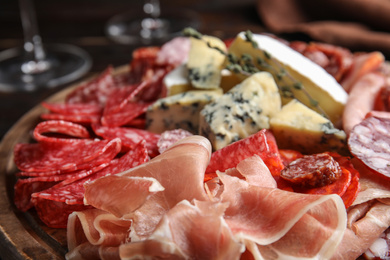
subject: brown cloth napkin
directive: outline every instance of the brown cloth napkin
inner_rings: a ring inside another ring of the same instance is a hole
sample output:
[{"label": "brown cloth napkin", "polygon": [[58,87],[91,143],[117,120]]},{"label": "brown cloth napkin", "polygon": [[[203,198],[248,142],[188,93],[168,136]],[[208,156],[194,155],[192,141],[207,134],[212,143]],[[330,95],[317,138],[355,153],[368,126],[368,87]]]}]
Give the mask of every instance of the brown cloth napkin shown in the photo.
[{"label": "brown cloth napkin", "polygon": [[313,40],[320,41],[346,47],[354,51],[381,51],[386,57],[390,57],[390,0],[258,0],[257,5],[257,10],[259,15],[267,29],[275,34],[302,33],[308,36]]}]

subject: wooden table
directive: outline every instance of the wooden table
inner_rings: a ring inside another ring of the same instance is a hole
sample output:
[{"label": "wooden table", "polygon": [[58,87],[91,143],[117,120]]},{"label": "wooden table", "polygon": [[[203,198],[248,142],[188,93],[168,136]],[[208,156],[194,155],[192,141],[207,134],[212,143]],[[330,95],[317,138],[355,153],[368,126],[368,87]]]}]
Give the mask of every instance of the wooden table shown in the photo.
[{"label": "wooden table", "polygon": [[[128,63],[131,58],[132,51],[140,45],[124,45],[113,42],[105,35],[104,27],[107,21],[114,15],[130,10],[142,10],[142,1],[128,0],[37,0],[34,1],[40,32],[44,42],[49,43],[64,43],[73,44],[82,48],[89,53],[93,60],[93,64],[90,71],[85,77],[92,75],[103,70],[109,65],[118,66]],[[255,0],[200,0],[196,1],[184,0],[162,0],[162,7],[166,10],[179,7],[191,9],[198,14],[200,21],[200,31],[205,34],[215,35],[222,38],[234,37],[240,31],[249,29],[255,32],[265,31],[255,9],[256,4]],[[45,99],[66,86],[61,86],[54,89],[49,89],[28,93],[0,93],[0,139],[21,116]],[[22,46],[23,42],[23,37],[19,11],[18,1],[12,0],[2,0],[0,11],[0,51],[13,47]]]}]

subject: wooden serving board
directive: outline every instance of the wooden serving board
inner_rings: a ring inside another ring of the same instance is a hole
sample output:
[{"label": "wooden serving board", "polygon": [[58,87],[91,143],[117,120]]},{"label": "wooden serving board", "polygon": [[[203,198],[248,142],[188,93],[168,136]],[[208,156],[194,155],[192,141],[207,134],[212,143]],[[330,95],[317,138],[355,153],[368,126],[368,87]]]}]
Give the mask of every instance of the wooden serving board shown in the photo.
[{"label": "wooden serving board", "polygon": [[[66,229],[55,229],[49,228],[42,223],[34,210],[30,210],[24,213],[19,211],[15,206],[13,202],[14,185],[16,181],[15,173],[18,171],[13,161],[13,147],[18,143],[32,142],[32,131],[36,125],[40,122],[40,115],[46,110],[42,106],[37,105],[20,119],[6,134],[0,144],[0,259],[38,259],[42,260],[49,259],[64,259],[67,251],[66,233]],[[48,98],[46,101],[50,103],[60,102],[64,101],[66,95],[83,82],[80,82],[69,87]],[[122,66],[114,70],[115,75],[128,72],[128,66]]]}]

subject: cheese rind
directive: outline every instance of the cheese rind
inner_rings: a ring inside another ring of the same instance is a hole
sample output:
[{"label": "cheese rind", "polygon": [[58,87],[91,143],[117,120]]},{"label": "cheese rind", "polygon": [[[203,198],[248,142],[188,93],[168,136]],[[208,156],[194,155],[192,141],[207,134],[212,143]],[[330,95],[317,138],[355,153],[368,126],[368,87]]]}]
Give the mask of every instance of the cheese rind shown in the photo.
[{"label": "cheese rind", "polygon": [[208,138],[211,142],[214,150],[218,150],[235,141],[239,140],[257,132],[262,129],[269,128],[269,118],[281,109],[281,99],[275,82],[271,74],[267,72],[259,72],[251,76],[233,88],[218,99],[205,106],[200,115],[200,126],[199,133]]},{"label": "cheese rind", "polygon": [[146,114],[146,130],[156,133],[161,133],[167,130],[171,130],[180,128],[188,131],[194,134],[198,134],[199,124],[199,114],[205,105],[216,99],[222,95],[222,89],[215,89],[217,90],[201,91],[203,90],[189,91],[157,100],[155,103],[148,107]]},{"label": "cheese rind", "polygon": [[292,100],[288,104],[284,105],[280,111],[271,118],[270,123],[270,127],[277,141],[278,147],[282,149],[292,149],[297,150],[305,154],[311,154],[329,151],[335,151],[343,154],[347,154],[346,137],[345,132],[334,127],[330,120],[327,119],[296,100]]},{"label": "cheese rind", "polygon": [[226,46],[223,41],[215,37],[209,36],[203,36],[202,39],[191,38],[191,47],[189,52],[188,63],[187,61],[188,76],[192,86],[195,88],[206,89],[211,89],[220,87],[222,65],[223,65],[226,58],[224,54],[214,48],[217,48],[225,52],[227,51]]},{"label": "cheese rind", "polygon": [[188,91],[192,89],[190,82],[188,78],[188,72],[187,68],[185,64],[182,64],[171,71],[164,77],[163,82],[163,97],[170,96],[171,96]]},{"label": "cheese rind", "polygon": [[[254,34],[252,39],[258,44],[258,48],[254,48],[251,42],[246,40],[244,33],[240,33],[236,38],[229,48],[229,52],[240,58],[243,54],[250,54],[255,61],[259,58],[269,64],[270,68],[264,67],[257,63],[254,64],[260,69],[268,71],[273,74],[278,85],[282,88],[288,88],[298,100],[321,114],[321,110],[312,105],[314,100],[332,122],[336,126],[340,125],[343,109],[348,97],[347,93],[337,81],[321,67],[275,38],[264,35]],[[293,86],[300,82],[312,99],[308,98],[304,91]],[[279,78],[280,68],[284,69],[292,78],[285,76]],[[283,99],[283,104],[288,103],[291,99]]]}]

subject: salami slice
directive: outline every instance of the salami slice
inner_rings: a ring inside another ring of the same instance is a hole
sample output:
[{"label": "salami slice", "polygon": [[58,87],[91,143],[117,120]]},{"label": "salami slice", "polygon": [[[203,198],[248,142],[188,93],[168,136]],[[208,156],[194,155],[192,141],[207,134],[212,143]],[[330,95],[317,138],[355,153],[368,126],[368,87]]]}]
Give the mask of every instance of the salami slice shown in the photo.
[{"label": "salami slice", "polygon": [[59,120],[88,125],[88,124],[99,123],[101,119],[101,115],[78,115],[66,114],[48,113],[44,113],[46,114],[41,114],[41,118],[44,120]]},{"label": "salami slice", "polygon": [[371,169],[385,178],[390,178],[390,119],[386,118],[368,117],[359,124],[354,127],[351,132],[348,141],[349,148],[352,154],[355,156]]},{"label": "salami slice", "polygon": [[233,143],[221,149],[216,151],[212,154],[210,162],[206,170],[206,173],[214,173],[217,171],[224,171],[230,168],[236,167],[239,162],[256,154],[262,159],[269,169],[274,178],[278,179],[280,172],[284,167],[279,154],[275,138],[269,130],[263,129],[257,133]]},{"label": "salami slice", "polygon": [[330,155],[326,153],[319,153],[321,154],[306,155],[302,157],[295,160],[286,166],[281,172],[281,177],[286,180],[296,185],[303,187],[312,188],[321,187],[332,183],[339,179],[342,174],[342,171],[338,162]]},{"label": "salami slice", "polygon": [[104,106],[107,100],[107,98],[116,87],[112,74],[113,69],[111,65],[102,73],[97,77],[91,81],[85,83],[74,90],[74,91],[67,95],[65,102],[69,104],[95,104],[99,105]]},{"label": "salami slice", "polygon": [[60,181],[49,181],[51,182],[36,180],[31,180],[36,178],[29,178],[27,179],[19,179],[14,186],[14,202],[16,207],[23,212],[27,211],[28,210],[33,207],[33,204],[31,200],[31,194],[45,190],[53,186],[59,182]]},{"label": "salami slice", "polygon": [[67,226],[68,216],[73,212],[77,211],[81,211],[92,208],[94,207],[77,204],[73,205],[69,205],[62,202],[58,202],[50,200],[43,199],[38,197],[32,199],[33,203],[39,217],[44,224],[51,228],[66,228]]},{"label": "salami slice", "polygon": [[175,67],[186,62],[188,58],[188,54],[190,49],[190,39],[187,37],[176,37],[163,45],[157,55],[156,59],[156,63],[159,64],[164,65],[168,64],[173,66]]},{"label": "salami slice", "polygon": [[160,47],[143,47],[136,49],[133,53],[133,58],[130,64],[131,69],[130,72],[130,79],[132,83],[138,83],[144,80],[146,74],[148,70],[149,70],[155,66],[155,62],[157,55],[160,50]]},{"label": "salami slice", "polygon": [[[145,145],[145,141],[141,141],[135,148],[124,155],[121,158],[112,160],[108,166],[101,170],[85,178],[76,181],[66,185],[63,185],[60,183],[46,190],[32,194],[33,201],[39,198],[38,202],[42,201],[42,199],[46,200],[51,201],[55,204],[55,202],[59,202],[64,203],[68,205],[83,205],[84,191],[85,193],[84,185],[86,182],[90,182],[95,180],[104,176],[115,174],[129,169],[144,163],[148,161],[149,159]],[[33,204],[36,206],[37,201]],[[46,210],[44,209],[36,209],[39,210]],[[46,201],[45,203],[50,203]]]},{"label": "salami slice", "polygon": [[126,125],[132,121],[136,118],[145,114],[147,110],[147,108],[153,103],[135,102],[130,102],[126,104],[126,105],[123,109],[114,113],[104,115],[101,120],[102,125],[111,127],[115,127],[122,126]]},{"label": "salami slice", "polygon": [[162,153],[175,143],[180,140],[186,137],[193,135],[193,134],[185,130],[181,129],[177,129],[173,130],[169,130],[162,133],[157,143],[157,145],[159,153]]},{"label": "salami slice", "polygon": [[23,144],[16,144],[14,151],[14,161],[19,170],[23,172],[30,172],[41,173],[45,172],[49,175],[59,174],[71,171],[89,168],[104,163],[113,159],[121,150],[121,140],[118,138],[110,141],[106,140],[98,141],[86,140],[82,142],[72,143],[45,143]]},{"label": "salami slice", "polygon": [[298,151],[285,149],[279,149],[279,153],[284,166],[286,166],[292,162],[293,161],[302,157],[303,157],[303,154]]},{"label": "salami slice", "polygon": [[[81,140],[90,138],[90,135],[87,129],[82,125],[60,120],[51,120],[49,121],[45,121],[38,124],[35,128],[33,134],[35,139],[39,142],[66,142],[64,143],[71,142],[76,142]],[[44,133],[49,134],[61,134],[72,138],[61,138],[49,136],[44,135]]]},{"label": "salami slice", "polygon": [[115,114],[115,113],[123,110],[129,102],[134,101],[136,96],[145,88],[149,85],[147,83],[145,80],[144,82],[121,88],[115,89],[110,95],[107,100],[107,102],[104,108],[103,115],[106,116],[106,115]]},{"label": "salami slice", "polygon": [[49,110],[50,112],[65,115],[100,115],[102,112],[102,108],[103,107],[98,104],[77,104],[57,103],[53,103],[41,102],[42,106]]},{"label": "salami slice", "polygon": [[127,151],[133,149],[140,141],[145,140],[146,142],[146,147],[148,151],[150,156],[153,157],[160,153],[158,151],[157,143],[160,137],[159,134],[152,133],[145,130],[127,127],[110,127],[98,125],[95,124],[91,126],[96,134],[104,139],[109,140],[116,138],[118,138],[121,140],[123,148],[122,150]]},{"label": "salami slice", "polygon": [[61,186],[71,183],[75,181],[86,177],[108,166],[108,163],[102,164],[96,167],[92,167],[91,169],[81,170],[64,174],[45,176],[33,177],[22,179],[18,179],[14,187],[14,202],[18,209],[22,211],[26,211],[34,206],[31,200],[31,194],[42,191],[50,188],[58,184]]}]

